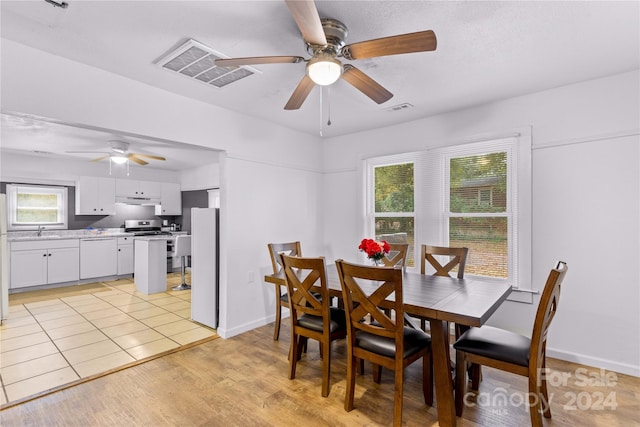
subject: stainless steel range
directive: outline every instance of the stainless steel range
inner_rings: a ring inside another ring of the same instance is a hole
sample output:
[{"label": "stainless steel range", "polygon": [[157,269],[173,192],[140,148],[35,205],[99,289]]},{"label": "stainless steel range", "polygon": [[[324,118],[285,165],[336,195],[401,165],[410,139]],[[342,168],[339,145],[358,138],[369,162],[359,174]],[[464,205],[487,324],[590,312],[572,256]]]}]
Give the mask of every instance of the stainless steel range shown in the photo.
[{"label": "stainless steel range", "polygon": [[162,220],[125,220],[125,232],[133,232],[135,236],[163,235],[171,235],[171,232],[167,231],[162,231]]},{"label": "stainless steel range", "polygon": [[134,236],[142,237],[145,236],[167,236],[167,271],[168,273],[173,271],[173,261],[175,237],[173,237],[171,232],[167,231],[162,231],[162,220],[125,220],[125,232],[134,233]]}]

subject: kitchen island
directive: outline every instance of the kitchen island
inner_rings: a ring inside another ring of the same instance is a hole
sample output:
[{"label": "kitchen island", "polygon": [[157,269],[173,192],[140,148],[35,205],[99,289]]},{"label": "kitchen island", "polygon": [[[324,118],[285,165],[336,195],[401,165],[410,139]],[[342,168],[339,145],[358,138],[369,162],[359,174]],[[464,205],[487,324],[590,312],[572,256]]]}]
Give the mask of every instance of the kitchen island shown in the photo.
[{"label": "kitchen island", "polygon": [[134,242],[134,281],[136,290],[147,295],[166,291],[167,249],[167,242],[172,236],[146,236],[142,237],[137,237]]}]

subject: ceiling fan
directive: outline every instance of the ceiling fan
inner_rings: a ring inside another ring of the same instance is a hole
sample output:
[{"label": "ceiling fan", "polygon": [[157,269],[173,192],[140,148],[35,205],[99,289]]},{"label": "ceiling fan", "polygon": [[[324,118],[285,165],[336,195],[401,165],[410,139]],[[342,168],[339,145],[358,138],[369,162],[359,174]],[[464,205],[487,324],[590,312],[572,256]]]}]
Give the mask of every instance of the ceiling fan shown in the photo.
[{"label": "ceiling fan", "polygon": [[335,19],[320,19],[314,0],[284,0],[288,7],[301,33],[311,58],[307,60],[299,56],[271,56],[219,59],[215,61],[216,65],[225,67],[260,64],[291,63],[307,62],[305,74],[285,106],[285,110],[299,109],[315,85],[331,85],[341,77],[347,82],[379,104],[388,101],[394,95],[360,70],[350,64],[342,64],[338,57],[354,60],[383,56],[435,50],[437,45],[435,33],[429,30],[387,37],[344,45],[348,31],[346,25]]},{"label": "ceiling fan", "polygon": [[125,163],[129,160],[141,165],[146,165],[149,163],[139,157],[156,160],[165,161],[165,157],[147,154],[137,153],[129,153],[129,143],[125,141],[115,140],[110,140],[110,151],[67,151],[67,153],[105,153],[106,155],[90,160],[94,162],[100,161],[105,159],[109,159],[115,163],[121,164]]}]

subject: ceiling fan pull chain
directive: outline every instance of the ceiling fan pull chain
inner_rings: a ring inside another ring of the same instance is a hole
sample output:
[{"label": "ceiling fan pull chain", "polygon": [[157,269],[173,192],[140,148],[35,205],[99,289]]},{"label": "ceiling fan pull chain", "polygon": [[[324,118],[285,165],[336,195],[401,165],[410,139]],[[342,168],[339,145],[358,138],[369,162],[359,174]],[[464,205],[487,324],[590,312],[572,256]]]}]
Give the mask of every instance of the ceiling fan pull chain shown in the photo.
[{"label": "ceiling fan pull chain", "polygon": [[327,96],[328,114],[328,118],[327,125],[330,126],[331,126],[331,116],[330,97],[330,87],[327,87]]},{"label": "ceiling fan pull chain", "polygon": [[320,130],[319,133],[322,138],[323,134],[323,95],[324,89],[321,85],[320,88],[320,98],[319,96],[320,104],[320,117],[319,126]]}]

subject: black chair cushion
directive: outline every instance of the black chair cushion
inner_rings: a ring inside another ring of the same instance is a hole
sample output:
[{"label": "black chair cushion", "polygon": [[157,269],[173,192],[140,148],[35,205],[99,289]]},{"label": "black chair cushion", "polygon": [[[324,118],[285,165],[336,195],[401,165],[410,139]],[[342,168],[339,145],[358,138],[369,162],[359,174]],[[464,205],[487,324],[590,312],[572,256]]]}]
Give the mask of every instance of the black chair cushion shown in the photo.
[{"label": "black chair cushion", "polygon": [[[366,332],[359,331],[356,337],[356,346],[380,355],[394,359],[396,349],[395,340],[392,338],[383,337]],[[408,327],[404,327],[404,353],[403,357],[406,358],[429,346],[432,338],[421,330]]]},{"label": "black chair cushion", "polygon": [[457,350],[490,358],[527,367],[529,364],[529,355],[531,343],[530,339],[515,333],[501,329],[489,326],[483,326],[479,328],[472,328],[467,331],[454,343],[453,347]]},{"label": "black chair cushion", "polygon": [[[330,334],[341,330],[346,330],[346,319],[344,310],[332,307],[330,310],[331,315],[330,326]],[[298,324],[303,327],[314,331],[323,332],[323,324],[322,317],[304,314],[298,318]]]}]

